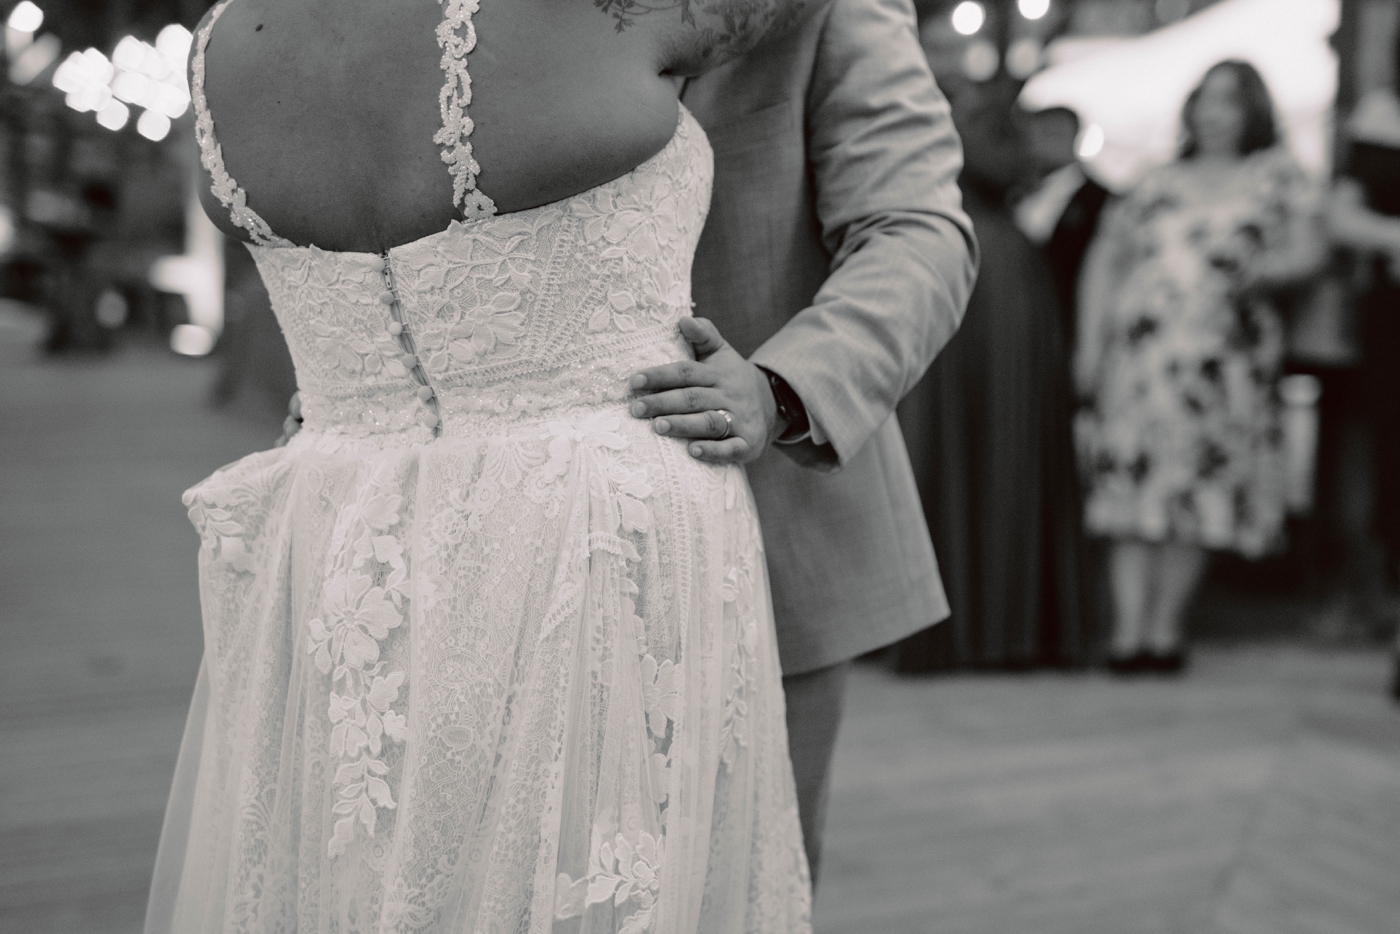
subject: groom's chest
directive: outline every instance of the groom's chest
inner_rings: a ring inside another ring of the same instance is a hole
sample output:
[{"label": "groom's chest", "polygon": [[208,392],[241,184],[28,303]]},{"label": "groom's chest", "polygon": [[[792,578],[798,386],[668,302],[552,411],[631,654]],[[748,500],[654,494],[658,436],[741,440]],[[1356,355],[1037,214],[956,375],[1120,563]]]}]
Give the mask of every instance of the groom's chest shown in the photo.
[{"label": "groom's chest", "polygon": [[816,61],[823,18],[814,16],[806,25],[775,40],[766,42],[746,55],[687,83],[681,99],[704,129],[715,152],[717,173],[727,173],[738,154],[753,153],[795,144],[802,148],[805,102]]}]

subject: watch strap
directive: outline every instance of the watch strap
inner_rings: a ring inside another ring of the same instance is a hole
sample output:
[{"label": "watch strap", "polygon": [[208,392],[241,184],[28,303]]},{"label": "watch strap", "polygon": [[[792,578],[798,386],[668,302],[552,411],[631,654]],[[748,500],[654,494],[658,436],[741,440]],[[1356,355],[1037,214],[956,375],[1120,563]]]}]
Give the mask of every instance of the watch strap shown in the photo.
[{"label": "watch strap", "polygon": [[778,374],[766,368],[760,367],[767,376],[779,415],[786,423],[786,427],[782,435],[776,439],[776,443],[785,444],[796,444],[810,437],[810,421],[804,405],[795,390]]}]

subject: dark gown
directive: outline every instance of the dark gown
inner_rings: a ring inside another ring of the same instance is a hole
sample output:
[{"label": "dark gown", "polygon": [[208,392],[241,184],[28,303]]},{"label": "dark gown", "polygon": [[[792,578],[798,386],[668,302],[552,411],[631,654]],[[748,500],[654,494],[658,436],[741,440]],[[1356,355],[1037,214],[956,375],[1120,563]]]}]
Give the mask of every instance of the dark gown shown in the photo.
[{"label": "dark gown", "polygon": [[[1372,422],[1375,482],[1374,524],[1376,533],[1384,543],[1393,564],[1400,556],[1400,369],[1394,364],[1400,343],[1400,284],[1382,261],[1375,261],[1370,272],[1370,287],[1360,298],[1364,386]],[[1400,216],[1400,148],[1361,142],[1352,144],[1347,174],[1364,188],[1369,209],[1393,217]]]},{"label": "dark gown", "polygon": [[1108,189],[1092,178],[1087,178],[1067,204],[1048,242],[1044,244],[1043,253],[1055,285],[1063,335],[1067,347],[1073,347],[1076,327],[1078,280],[1088,248],[1097,229],[1099,220],[1110,197]]},{"label": "dark gown", "polygon": [[1083,664],[1093,647],[1084,583],[1079,495],[1072,441],[1072,398],[1066,347],[1053,279],[1037,248],[1016,227],[1003,205],[1006,185],[975,170],[979,147],[969,139],[968,168],[962,179],[964,206],[973,221],[981,247],[981,270],[962,327],[898,410],[952,609],[951,619],[900,642],[892,654],[897,671],[922,672],[967,666],[1014,668]]}]

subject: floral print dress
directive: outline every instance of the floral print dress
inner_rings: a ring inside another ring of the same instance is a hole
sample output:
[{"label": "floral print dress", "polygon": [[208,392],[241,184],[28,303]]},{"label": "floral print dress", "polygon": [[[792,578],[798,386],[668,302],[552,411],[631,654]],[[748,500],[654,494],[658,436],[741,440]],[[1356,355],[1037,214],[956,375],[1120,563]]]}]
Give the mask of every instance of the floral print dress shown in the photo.
[{"label": "floral print dress", "polygon": [[1190,168],[1175,163],[1150,173],[1113,212],[1100,235],[1115,254],[1116,286],[1101,307],[1102,320],[1085,325],[1087,339],[1096,340],[1099,364],[1090,407],[1079,419],[1080,437],[1090,472],[1085,523],[1092,534],[1157,542],[1178,542],[1257,557],[1279,544],[1286,507],[1282,439],[1276,390],[1283,349],[1282,326],[1276,310],[1263,299],[1238,295],[1242,274],[1260,256],[1285,245],[1296,214],[1314,210],[1314,188],[1300,168],[1280,149],[1251,154],[1237,168],[1234,184],[1204,191]]}]

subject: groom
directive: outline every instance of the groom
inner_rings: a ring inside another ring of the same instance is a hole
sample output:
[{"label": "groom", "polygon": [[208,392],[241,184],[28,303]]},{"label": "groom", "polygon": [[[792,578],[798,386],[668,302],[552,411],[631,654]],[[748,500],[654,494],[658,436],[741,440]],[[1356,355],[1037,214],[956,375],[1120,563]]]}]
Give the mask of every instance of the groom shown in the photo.
[{"label": "groom", "polygon": [[631,410],[662,434],[691,439],[691,453],[708,462],[746,461],[764,532],[783,670],[790,747],[808,856],[816,879],[831,760],[850,660],[945,618],[948,609],[894,408],[956,331],[974,278],[977,251],[970,222],[960,209],[961,146],[919,44],[911,0],[835,0],[799,28],[686,85],[682,100],[704,126],[715,154],[715,187],[692,275],[696,313],[709,319],[681,322],[700,362],[655,367],[632,378],[641,398]]}]

